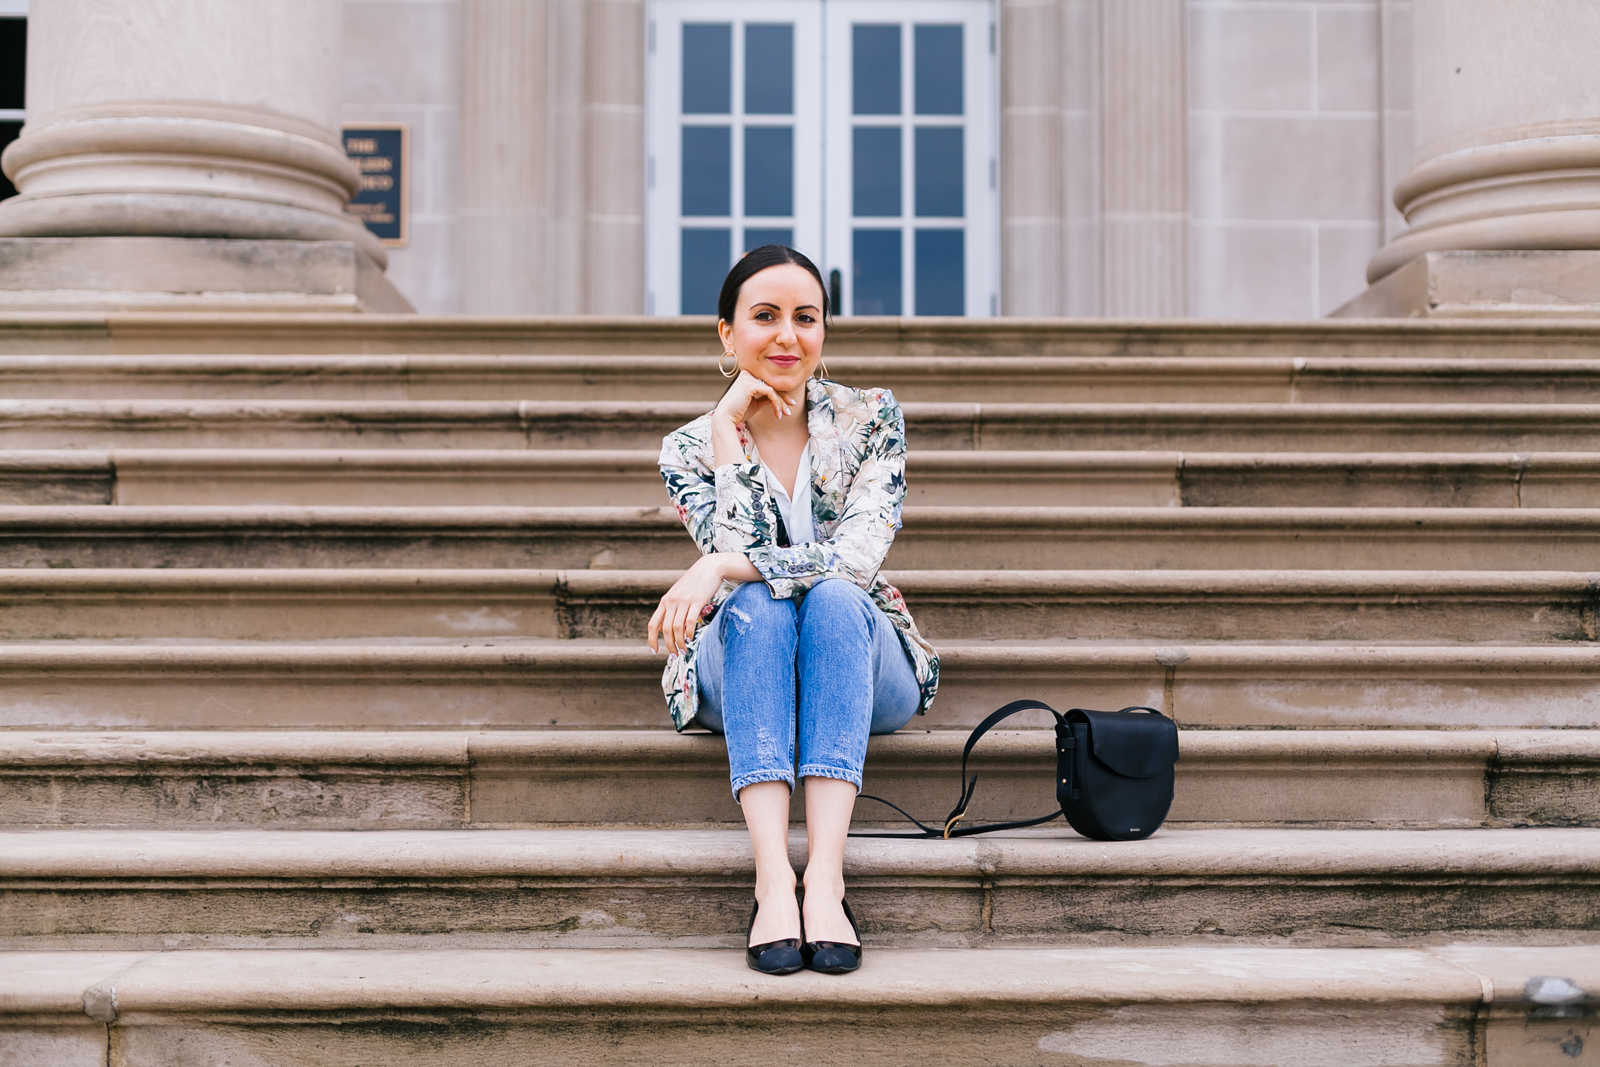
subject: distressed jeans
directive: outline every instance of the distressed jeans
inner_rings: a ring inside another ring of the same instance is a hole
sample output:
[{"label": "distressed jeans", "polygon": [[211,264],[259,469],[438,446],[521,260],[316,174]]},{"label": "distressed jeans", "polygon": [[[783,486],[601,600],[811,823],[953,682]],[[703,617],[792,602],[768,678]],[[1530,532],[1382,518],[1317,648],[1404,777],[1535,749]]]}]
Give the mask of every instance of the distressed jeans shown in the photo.
[{"label": "distressed jeans", "polygon": [[[796,599],[774,599],[762,581],[744,583],[721,607],[700,639],[696,659],[701,701],[696,721],[726,738],[734,797],[748,784],[784,780],[792,790],[798,776],[843,779],[860,788],[868,735],[894,732],[916,713],[921,697],[911,662],[893,625],[861,588],[845,580],[827,578]],[[800,761],[796,771],[796,736]]]}]

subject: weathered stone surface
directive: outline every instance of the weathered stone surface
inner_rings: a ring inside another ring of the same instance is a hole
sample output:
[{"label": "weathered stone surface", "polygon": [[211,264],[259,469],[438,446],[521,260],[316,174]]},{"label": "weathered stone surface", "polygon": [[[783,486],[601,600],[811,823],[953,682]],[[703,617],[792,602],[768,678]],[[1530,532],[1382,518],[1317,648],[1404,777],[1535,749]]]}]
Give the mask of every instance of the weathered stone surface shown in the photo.
[{"label": "weathered stone surface", "polygon": [[[1233,327],[1234,343],[1126,345],[1121,351],[1075,337],[1080,324],[1066,323],[1061,338],[1046,335],[1030,354],[853,355],[837,351],[847,340],[837,335],[828,343],[830,373],[839,381],[889,387],[903,403],[1099,402],[1408,403],[1593,403],[1600,395],[1600,365],[1582,345],[1593,327],[1561,333],[1542,328],[1511,333],[1492,327],[1473,336],[1441,331],[1394,337],[1389,347],[1374,349],[1348,338],[1302,335],[1299,345],[1256,334],[1273,327]],[[172,347],[149,354],[44,354],[47,336],[69,335],[66,327],[26,329],[15,322],[0,323],[0,395],[9,399],[198,400],[235,398],[380,401],[487,401],[518,397],[548,401],[690,401],[710,410],[724,381],[713,372],[714,343],[698,354],[649,353],[671,331],[665,320],[652,320],[659,332],[613,350],[578,356],[588,345],[577,338],[554,354],[428,352],[422,325],[417,346],[401,345],[392,354],[244,352],[236,341],[191,345],[174,336]],[[600,332],[598,319],[581,324]]]},{"label": "weathered stone surface", "polygon": [[[917,452],[908,459],[909,504],[943,506],[1137,506],[1588,507],[1600,500],[1600,463],[1585,453],[1228,453],[950,450]],[[573,449],[117,449],[99,452],[68,449],[0,452],[0,504],[77,504],[241,506],[654,506],[665,498],[655,451],[645,450]]]},{"label": "weathered stone surface", "polygon": [[[1243,329],[871,323],[830,349],[835,376],[894,385],[908,407],[913,490],[889,573],[945,656],[944,687],[929,717],[870,744],[866,790],[934,818],[950,808],[964,730],[1009,695],[1038,695],[1061,707],[1153,704],[1186,726],[1170,827],[1143,845],[1105,847],[1060,831],[953,842],[852,842],[850,892],[872,944],[867,973],[843,984],[762,984],[760,1017],[709,999],[717,1025],[683,1029],[685,1005],[638,999],[652,946],[669,946],[675,973],[715,945],[695,997],[733,971],[748,912],[749,861],[720,740],[668,731],[642,621],[693,551],[660,495],[653,440],[710,403],[702,323],[368,319],[364,333],[337,322],[39,316],[0,325],[0,394],[10,394],[0,489],[18,498],[0,517],[0,713],[0,876],[8,946],[227,949],[185,954],[208,980],[137,1000],[133,984],[89,967],[74,991],[0,994],[4,1056],[133,1064],[231,1058],[316,1063],[618,1057],[738,1062],[757,1034],[828,1060],[806,1019],[850,1022],[856,1063],[903,1061],[908,1029],[976,1061],[1229,1062],[1446,1063],[1569,1045],[1583,1025],[1489,996],[1491,963],[1447,967],[1463,998],[1417,993],[1438,958],[1372,949],[1257,981],[1252,998],[1223,960],[1238,942],[1376,946],[1472,937],[1502,945],[1600,938],[1592,843],[1600,762],[1594,657],[1594,327],[1352,323]],[[1107,956],[1091,1003],[1069,989],[998,996],[973,951],[922,957],[916,1001],[897,1002],[891,963],[911,946],[1015,946],[1006,957],[1108,942],[1182,950],[1202,1001],[1159,990],[1157,957]],[[975,758],[977,819],[1027,817],[1051,810],[1049,732],[1019,728],[991,736]],[[528,984],[510,998],[522,946],[569,958],[558,1004]],[[451,959],[478,984],[366,997],[377,974],[426,987]],[[250,962],[264,944],[323,986],[324,1000]],[[346,964],[382,945],[385,969],[331,970],[303,946],[338,947]],[[1583,978],[1555,948],[1547,972]],[[58,956],[32,956],[47,988]],[[862,801],[863,828],[891,816]],[[960,1017],[927,1008],[946,990]]]},{"label": "weathered stone surface", "polygon": [[[1600,566],[1600,516],[1592,509],[1562,508],[1009,508],[911,506],[887,562],[893,570],[1046,569],[1252,570],[1487,570],[1588,572]],[[59,507],[0,507],[0,565],[17,568],[240,567],[350,568],[483,567],[649,570],[688,566],[696,552],[672,507],[641,508]]]},{"label": "weathered stone surface", "polygon": [[1592,319],[1600,315],[1600,250],[1527,250],[1509,251],[1485,250],[1424,252],[1376,280],[1370,287],[1332,313],[1337,318],[1482,317],[1501,318],[1525,317],[1547,320],[1564,317]]},{"label": "weathered stone surface", "polygon": [[[1449,947],[1433,950],[1210,947],[1088,948],[949,953],[878,948],[869,955],[875,971],[847,983],[807,974],[777,981],[747,972],[734,953],[685,950],[545,951],[197,951],[159,954],[15,953],[0,1003],[19,1023],[15,1039],[36,1041],[44,1028],[82,1021],[85,988],[109,1008],[100,1039],[121,1064],[153,1064],[191,1058],[353,1064],[382,1058],[441,1065],[470,1057],[485,1063],[660,1062],[799,1063],[841,1058],[870,1065],[904,1062],[907,1032],[941,1052],[1021,1064],[1066,1062],[1063,1053],[1093,1062],[1162,1062],[1181,1050],[1214,1062],[1340,1063],[1360,1067],[1487,1063],[1492,1067],[1524,1063],[1541,1040],[1587,1020],[1530,1018],[1535,1002],[1497,997],[1521,975],[1571,976],[1580,1011],[1593,1001],[1593,952],[1586,948]],[[1487,1062],[1474,1023],[1493,1000],[1497,1015],[1490,1021]]]},{"label": "weathered stone surface", "polygon": [[[743,831],[644,830],[294,832],[74,831],[5,835],[0,881],[0,925],[10,947],[96,949],[313,944],[324,947],[397,947],[425,942],[452,947],[739,945],[751,889],[749,843]],[[849,845],[845,869],[865,931],[878,946],[916,944],[1080,943],[1096,939],[1287,938],[1310,944],[1377,944],[1412,937],[1532,934],[1600,938],[1600,830],[1227,830],[1164,831],[1137,848],[1087,841],[1064,828],[948,842],[857,840]],[[791,842],[796,865],[804,865],[803,835]]]},{"label": "weathered stone surface", "polygon": [[[138,730],[233,729],[646,728],[666,725],[658,684],[662,661],[641,644],[531,640],[465,645],[0,645],[0,726],[13,729]],[[1594,728],[1600,725],[1600,689],[1591,648],[1480,646],[1058,645],[982,643],[944,646],[940,698],[917,725],[933,729],[971,728],[1006,698],[1028,695],[1062,708],[1146,705],[1162,708],[1183,726],[1297,728]]]},{"label": "weathered stone surface", "polygon": [[[1152,642],[1285,641],[1393,642],[1413,640],[1419,632],[1440,643],[1562,645],[1595,641],[1600,602],[1596,578],[1586,573],[1458,571],[1016,571],[888,571],[885,576],[907,596],[922,632],[936,643],[980,634],[988,639]],[[147,568],[23,569],[0,572],[0,636],[13,641],[206,639],[213,641],[446,638],[474,643],[525,637],[642,641],[649,616],[678,571],[474,569]]]},{"label": "weathered stone surface", "polygon": [[[1593,451],[1600,442],[1600,405],[1520,403],[912,403],[903,404],[909,445],[917,450],[1175,450],[1217,452]],[[661,436],[706,413],[706,403],[665,401],[435,400],[405,402],[309,400],[18,400],[0,401],[0,446],[16,449],[207,448],[658,449]]]},{"label": "weathered stone surface", "polygon": [[[711,316],[526,316],[308,315],[288,317],[268,314],[17,314],[8,315],[0,334],[0,351],[28,355],[55,352],[89,355],[259,354],[284,355],[692,355],[714,360],[719,350]],[[1594,359],[1594,340],[1600,327],[1590,322],[1307,321],[1277,322],[1007,318],[1001,320],[851,317],[848,329],[836,329],[828,341],[828,355],[927,358],[951,355],[986,360],[991,357],[1235,357],[1248,354],[1295,358],[1326,356],[1415,359],[1421,352],[1455,358]]]},{"label": "weathered stone surface", "polygon": [[[720,738],[661,729],[635,731],[174,731],[120,734],[7,732],[0,735],[0,811],[10,827],[98,826],[316,828],[614,825],[736,825],[742,820],[727,787],[726,759]],[[1600,823],[1592,800],[1600,773],[1600,736],[1588,731],[1183,731],[1173,825],[1470,826],[1509,821],[1556,825]],[[932,818],[953,804],[963,732],[914,730],[871,739],[865,790]],[[993,732],[972,756],[971,769],[983,777],[973,817],[983,821],[1027,818],[1051,810],[1052,734],[1041,729]],[[865,800],[856,809],[862,825],[896,817]],[[654,782],[668,773],[677,787],[665,795]]]},{"label": "weathered stone surface", "polygon": [[367,250],[347,240],[235,240],[196,236],[0,236],[0,308],[9,311],[204,311],[227,307],[237,311],[410,313],[411,305],[387,278]]}]

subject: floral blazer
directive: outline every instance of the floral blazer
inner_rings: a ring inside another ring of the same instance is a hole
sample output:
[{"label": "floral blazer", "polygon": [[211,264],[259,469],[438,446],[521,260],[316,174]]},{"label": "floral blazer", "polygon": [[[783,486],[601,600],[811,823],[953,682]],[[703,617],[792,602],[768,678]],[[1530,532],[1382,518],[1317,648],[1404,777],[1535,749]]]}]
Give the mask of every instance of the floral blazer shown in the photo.
[{"label": "floral blazer", "polygon": [[[887,389],[857,390],[832,381],[811,379],[807,387],[807,417],[811,443],[812,507],[820,541],[785,548],[776,546],[777,507],[767,490],[756,448],[743,426],[738,427],[745,461],[715,466],[710,412],[664,437],[658,465],[680,517],[702,553],[738,552],[747,556],[777,599],[799,597],[814,583],[827,578],[844,578],[864,588],[900,633],[920,687],[919,715],[929,707],[938,687],[939,657],[919,633],[900,593],[878,573],[901,522],[906,448],[904,421],[899,405]],[[663,687],[676,728],[681,731],[693,723],[699,703],[695,658],[704,625],[739,584],[725,581],[702,615],[700,627],[685,654],[670,654],[663,676]]]}]

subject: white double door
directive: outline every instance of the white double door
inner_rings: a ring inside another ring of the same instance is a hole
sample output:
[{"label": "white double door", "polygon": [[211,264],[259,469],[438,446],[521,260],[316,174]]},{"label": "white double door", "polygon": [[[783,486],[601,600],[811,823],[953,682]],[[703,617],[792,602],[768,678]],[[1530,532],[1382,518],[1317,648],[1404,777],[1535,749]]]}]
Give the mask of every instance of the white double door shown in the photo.
[{"label": "white double door", "polygon": [[648,15],[647,147],[647,308],[662,315],[714,312],[721,280],[736,257],[764,243],[788,244],[809,255],[829,279],[840,313],[989,316],[998,307],[997,77],[992,0],[653,0]]}]

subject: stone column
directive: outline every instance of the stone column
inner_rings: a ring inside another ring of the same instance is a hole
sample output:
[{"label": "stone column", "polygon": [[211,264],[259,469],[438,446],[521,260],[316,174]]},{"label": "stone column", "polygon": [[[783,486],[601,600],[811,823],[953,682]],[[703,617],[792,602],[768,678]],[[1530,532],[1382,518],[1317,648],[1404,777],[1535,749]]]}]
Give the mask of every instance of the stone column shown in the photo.
[{"label": "stone column", "polygon": [[548,183],[544,172],[547,104],[547,4],[542,0],[464,0],[462,11],[461,158],[459,224],[462,311],[473,313],[530,313],[542,310],[546,278],[542,270],[542,218],[547,210]]},{"label": "stone column", "polygon": [[643,302],[643,130],[644,0],[463,0],[461,209],[462,310],[480,313],[640,313]]},{"label": "stone column", "polygon": [[590,58],[584,74],[586,119],[584,124],[585,256],[584,312],[602,314],[643,314],[645,286],[644,220],[645,169],[644,126],[646,23],[644,0],[588,0],[586,53]]},{"label": "stone column", "polygon": [[1188,309],[1188,179],[1187,38],[1185,0],[1103,0],[1101,11],[1101,182],[1103,213],[1103,313],[1110,316],[1181,317]]},{"label": "stone column", "polygon": [[32,0],[29,19],[28,122],[2,162],[21,194],[0,204],[0,238],[21,238],[0,248],[0,288],[51,293],[68,306],[115,291],[111,304],[170,306],[177,292],[216,291],[231,306],[375,307],[409,309],[380,273],[387,258],[381,243],[343,209],[359,180],[338,139],[341,0]]},{"label": "stone column", "polygon": [[1184,0],[1001,0],[1001,107],[1002,255],[1004,310],[1007,315],[1177,316],[1188,310],[1187,53]]},{"label": "stone column", "polygon": [[1065,14],[1059,0],[1002,0],[1000,18],[1002,38],[1001,93],[1001,136],[1002,290],[1006,315],[1053,316],[1065,313],[1064,221],[1063,84],[1065,73],[1062,22]]},{"label": "stone column", "polygon": [[[1375,284],[1404,266],[1421,281],[1424,306],[1390,309],[1389,313],[1436,314],[1453,283],[1440,280],[1439,270],[1472,273],[1477,280],[1456,294],[1465,305],[1546,304],[1555,310],[1584,296],[1562,288],[1588,284],[1591,305],[1600,293],[1592,252],[1600,249],[1600,68],[1595,45],[1600,39],[1600,6],[1590,0],[1413,0],[1414,157],[1410,170],[1395,186],[1394,199],[1409,227],[1372,257],[1367,278]],[[1580,250],[1579,260],[1503,254],[1523,250]],[[1384,313],[1378,302],[1362,296],[1366,313]],[[1502,254],[1467,258],[1449,255],[1462,250]]]}]

